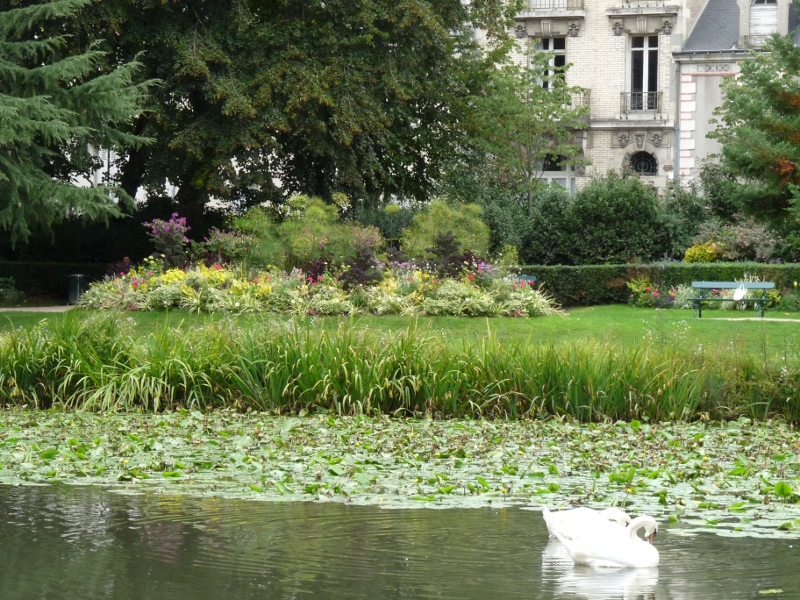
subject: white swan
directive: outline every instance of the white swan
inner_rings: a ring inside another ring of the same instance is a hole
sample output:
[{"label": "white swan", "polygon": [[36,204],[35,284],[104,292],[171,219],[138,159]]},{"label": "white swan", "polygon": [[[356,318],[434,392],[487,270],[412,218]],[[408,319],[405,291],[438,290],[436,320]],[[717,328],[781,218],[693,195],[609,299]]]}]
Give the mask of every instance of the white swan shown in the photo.
[{"label": "white swan", "polygon": [[[565,546],[569,555],[575,563],[592,565],[598,567],[616,567],[649,568],[659,566],[659,554],[652,542],[658,530],[658,524],[652,517],[644,515],[636,518],[624,529],[616,525],[603,523],[582,530],[556,531],[556,536]],[[638,530],[644,528],[646,541],[638,537]]]},{"label": "white swan", "polygon": [[541,511],[551,537],[556,537],[557,532],[564,534],[577,533],[584,530],[608,523],[626,526],[631,520],[627,513],[617,508],[612,507],[597,511],[587,507],[583,507],[567,510],[552,512],[546,507]]}]

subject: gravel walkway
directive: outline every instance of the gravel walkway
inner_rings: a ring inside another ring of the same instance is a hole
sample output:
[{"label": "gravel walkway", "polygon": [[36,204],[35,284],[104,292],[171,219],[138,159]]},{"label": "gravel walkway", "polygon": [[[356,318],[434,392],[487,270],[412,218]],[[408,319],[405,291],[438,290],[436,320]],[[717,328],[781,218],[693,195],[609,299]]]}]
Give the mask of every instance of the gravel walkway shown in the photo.
[{"label": "gravel walkway", "polygon": [[58,306],[25,307],[20,307],[8,308],[0,307],[0,313],[5,312],[30,312],[53,313],[65,312],[75,307],[72,305],[62,305]]}]

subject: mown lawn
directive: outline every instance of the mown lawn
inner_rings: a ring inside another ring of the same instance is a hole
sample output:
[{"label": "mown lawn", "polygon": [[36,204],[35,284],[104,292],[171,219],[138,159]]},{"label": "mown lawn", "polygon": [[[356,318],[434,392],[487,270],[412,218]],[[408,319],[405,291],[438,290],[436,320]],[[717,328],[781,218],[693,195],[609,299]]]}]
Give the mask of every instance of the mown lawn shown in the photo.
[{"label": "mown lawn", "polygon": [[[228,319],[253,328],[269,327],[277,321],[284,322],[294,319],[300,328],[334,330],[342,323],[379,330],[400,331],[414,325],[456,347],[476,342],[492,334],[497,340],[530,344],[594,341],[625,345],[668,346],[696,350],[701,347],[710,352],[746,351],[771,358],[800,355],[800,314],[769,311],[766,319],[756,319],[754,311],[706,311],[703,319],[695,319],[691,310],[660,310],[630,307],[625,305],[607,305],[591,307],[569,308],[565,316],[543,317],[529,319],[433,317],[408,318],[395,316],[379,317],[298,317],[267,315],[244,315],[236,317],[220,315],[197,315],[181,311],[120,313],[119,318],[129,323],[134,334],[145,336],[161,330],[165,327],[183,329]],[[4,312],[0,307],[0,329],[35,327],[43,319],[64,319],[64,313]],[[93,312],[78,312],[85,318],[92,318]]]}]

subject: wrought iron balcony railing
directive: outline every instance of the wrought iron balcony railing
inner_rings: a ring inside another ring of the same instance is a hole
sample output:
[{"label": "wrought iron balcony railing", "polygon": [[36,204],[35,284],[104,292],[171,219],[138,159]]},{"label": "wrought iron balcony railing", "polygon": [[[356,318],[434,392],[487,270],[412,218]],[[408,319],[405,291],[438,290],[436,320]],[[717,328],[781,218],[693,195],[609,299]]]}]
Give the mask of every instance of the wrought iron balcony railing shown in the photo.
[{"label": "wrought iron balcony railing", "polygon": [[[667,5],[666,0],[622,0],[622,4],[623,8],[642,8],[663,7]],[[672,3],[675,4],[674,0]]]},{"label": "wrought iron balcony railing", "polygon": [[621,93],[621,114],[649,112],[653,113],[654,117],[661,112],[662,104],[662,92],[625,92]]},{"label": "wrought iron balcony railing", "polygon": [[529,10],[584,10],[584,0],[527,0],[527,6]]},{"label": "wrought iron balcony railing", "polygon": [[570,101],[569,106],[570,108],[587,107],[590,105],[590,89],[585,89],[578,92],[572,92],[570,95]]}]

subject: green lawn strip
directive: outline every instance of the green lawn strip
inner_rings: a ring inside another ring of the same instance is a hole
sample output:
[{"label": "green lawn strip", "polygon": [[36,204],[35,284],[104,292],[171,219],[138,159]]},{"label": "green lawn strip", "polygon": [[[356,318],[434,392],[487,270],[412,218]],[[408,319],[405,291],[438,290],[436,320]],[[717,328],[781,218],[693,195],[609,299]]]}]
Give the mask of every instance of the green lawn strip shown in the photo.
[{"label": "green lawn strip", "polygon": [[[571,309],[566,317],[554,316],[526,319],[494,318],[421,317],[417,318],[357,316],[351,317],[293,317],[286,315],[242,315],[238,317],[193,314],[183,311],[157,312],[128,312],[119,314],[118,319],[134,324],[132,331],[137,337],[145,337],[169,327],[181,329],[193,328],[228,319],[243,326],[258,328],[277,322],[283,323],[292,320],[302,326],[310,326],[317,330],[334,330],[343,322],[366,328],[398,332],[407,329],[411,323],[454,346],[486,338],[489,331],[499,340],[531,344],[597,341],[637,346],[646,343],[659,346],[676,346],[694,350],[702,346],[710,351],[723,352],[733,344],[749,352],[774,358],[798,353],[800,349],[800,324],[789,320],[800,315],[793,313],[766,313],[772,318],[783,318],[785,322],[750,320],[756,314],[752,311],[713,310],[704,319],[694,319],[691,310],[662,310],[635,308],[624,305],[606,305]],[[20,327],[27,328],[34,327],[44,319],[56,320],[66,318],[63,314],[4,312],[0,311],[0,330]],[[90,318],[98,313],[77,311],[82,318]],[[736,318],[735,322],[717,318]]]},{"label": "green lawn strip", "polygon": [[724,535],[797,536],[800,526],[800,463],[800,434],[781,422],[753,423],[746,419],[728,423],[608,423],[587,425],[550,421],[462,420],[424,420],[333,416],[287,417],[252,413],[183,411],[153,415],[104,415],[80,412],[9,410],[0,412],[0,483],[18,485],[100,485],[124,492],[182,493],[266,500],[330,501],[403,508],[425,505],[444,507],[497,507],[512,506],[566,508],[575,503],[594,506],[618,505],[633,513],[647,513],[690,530],[714,530]]}]

